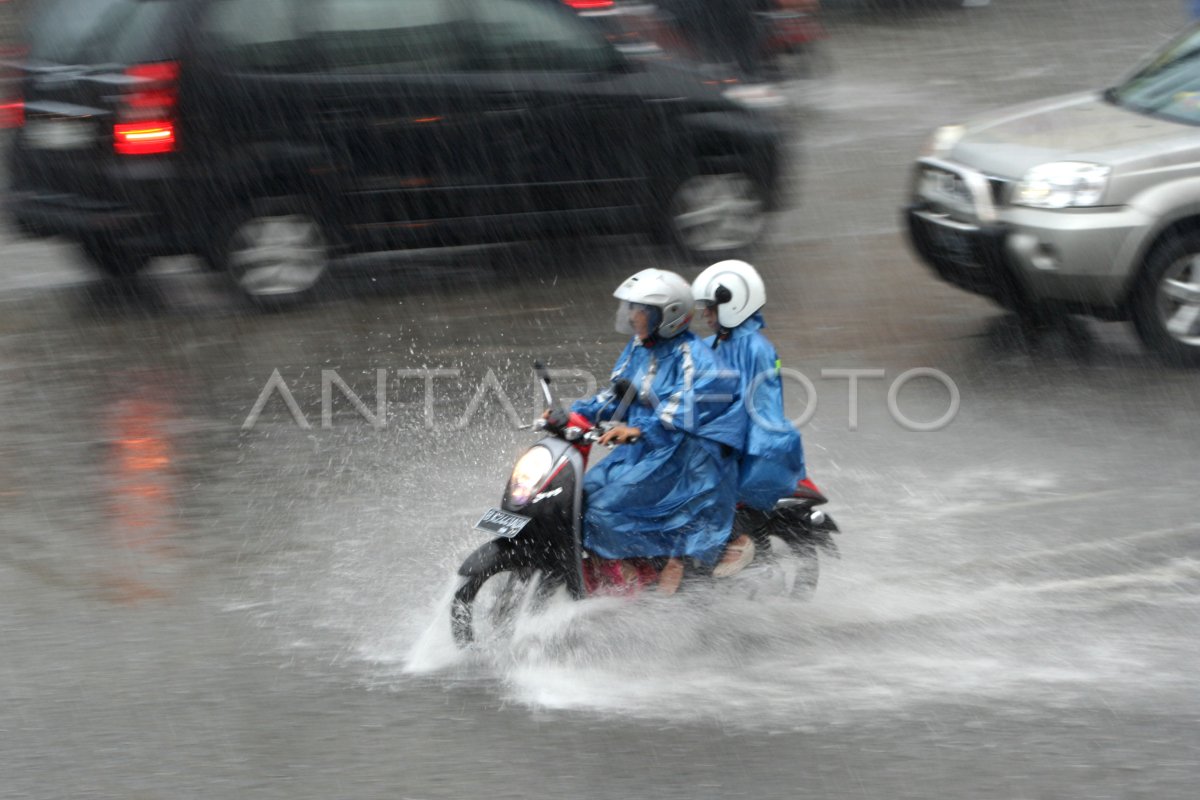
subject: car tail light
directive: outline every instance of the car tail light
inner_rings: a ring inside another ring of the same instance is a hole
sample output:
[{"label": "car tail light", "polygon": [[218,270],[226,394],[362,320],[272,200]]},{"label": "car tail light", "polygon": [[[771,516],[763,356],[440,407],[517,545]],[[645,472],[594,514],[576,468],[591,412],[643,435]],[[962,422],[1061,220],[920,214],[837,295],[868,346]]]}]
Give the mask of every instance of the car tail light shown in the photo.
[{"label": "car tail light", "polygon": [[563,0],[564,3],[576,11],[584,11],[597,10],[609,8],[614,5],[614,0]]},{"label": "car tail light", "polygon": [[170,153],[174,151],[176,142],[173,122],[166,120],[143,123],[115,123],[114,128],[114,145],[116,152],[122,155],[142,155]]},{"label": "car tail light", "polygon": [[[24,125],[25,110],[21,87],[24,71],[15,63],[0,63],[0,129],[18,128]],[[0,60],[23,60],[26,52],[22,49],[18,48],[8,51],[0,50]]]},{"label": "car tail light", "polygon": [[19,99],[0,101],[0,129],[17,128],[22,127],[24,123],[24,102]]},{"label": "car tail light", "polygon": [[122,97],[113,131],[115,151],[119,154],[133,156],[172,153],[176,148],[175,112],[178,96],[179,66],[177,62],[158,62],[136,65],[125,70],[125,75],[138,80]]}]

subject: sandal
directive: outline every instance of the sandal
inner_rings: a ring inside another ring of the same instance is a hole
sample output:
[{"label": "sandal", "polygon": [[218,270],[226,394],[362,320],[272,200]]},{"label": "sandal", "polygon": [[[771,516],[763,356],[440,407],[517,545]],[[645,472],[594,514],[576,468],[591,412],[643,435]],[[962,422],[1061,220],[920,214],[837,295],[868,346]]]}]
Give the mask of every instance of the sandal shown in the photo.
[{"label": "sandal", "polygon": [[716,578],[726,578],[738,573],[753,560],[756,548],[752,539],[748,536],[743,534],[728,544],[720,561],[713,570],[712,575]]}]

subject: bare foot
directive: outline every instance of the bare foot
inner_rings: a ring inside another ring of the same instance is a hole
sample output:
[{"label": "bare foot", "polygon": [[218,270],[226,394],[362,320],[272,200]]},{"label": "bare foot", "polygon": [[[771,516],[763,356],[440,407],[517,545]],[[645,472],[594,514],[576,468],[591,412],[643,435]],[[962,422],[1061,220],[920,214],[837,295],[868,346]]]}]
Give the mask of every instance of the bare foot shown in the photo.
[{"label": "bare foot", "polygon": [[670,558],[660,573],[657,588],[658,592],[665,595],[673,595],[678,589],[684,574],[684,567],[683,562],[676,558]]}]

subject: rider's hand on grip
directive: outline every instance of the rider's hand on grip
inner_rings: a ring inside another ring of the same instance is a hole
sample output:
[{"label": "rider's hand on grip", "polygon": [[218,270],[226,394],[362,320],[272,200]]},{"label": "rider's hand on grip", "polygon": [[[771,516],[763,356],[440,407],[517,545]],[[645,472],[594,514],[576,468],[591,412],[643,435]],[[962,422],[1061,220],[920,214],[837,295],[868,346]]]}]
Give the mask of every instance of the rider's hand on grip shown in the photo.
[{"label": "rider's hand on grip", "polygon": [[640,438],[641,432],[639,428],[622,425],[618,425],[606,431],[600,438],[598,442],[602,445],[611,446],[615,444],[628,444],[636,442]]}]

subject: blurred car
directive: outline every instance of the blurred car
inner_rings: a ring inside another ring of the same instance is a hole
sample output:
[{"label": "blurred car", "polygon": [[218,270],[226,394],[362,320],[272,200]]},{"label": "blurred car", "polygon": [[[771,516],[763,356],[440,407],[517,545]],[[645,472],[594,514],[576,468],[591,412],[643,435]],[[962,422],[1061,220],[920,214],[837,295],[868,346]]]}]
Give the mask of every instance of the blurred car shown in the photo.
[{"label": "blurred car", "polygon": [[154,256],[195,252],[231,275],[250,297],[267,303],[299,298],[312,289],[336,255],[519,239],[561,232],[647,231],[669,239],[697,260],[711,261],[754,244],[779,196],[783,135],[776,124],[726,87],[676,65],[632,62],[565,6],[530,0],[59,0],[47,4],[31,28],[19,103],[23,122],[10,153],[9,216],[28,234],[70,236],[103,272],[128,275]]},{"label": "blurred car", "polygon": [[937,131],[916,166],[907,221],[911,242],[921,257],[945,280],[1023,313],[1052,309],[1132,322],[1144,343],[1173,362],[1200,363],[1200,59],[1200,28],[1176,38],[1115,87],[1007,108]]}]

